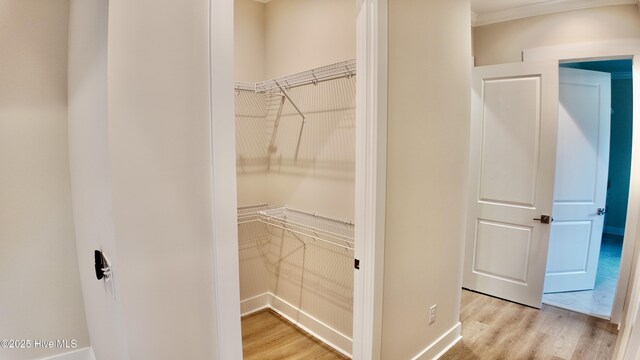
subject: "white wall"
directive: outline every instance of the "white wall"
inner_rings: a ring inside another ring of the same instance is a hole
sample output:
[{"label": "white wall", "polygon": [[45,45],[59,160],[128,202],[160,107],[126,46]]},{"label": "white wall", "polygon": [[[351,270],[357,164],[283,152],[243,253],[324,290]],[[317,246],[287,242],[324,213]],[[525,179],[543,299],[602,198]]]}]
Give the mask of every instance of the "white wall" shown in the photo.
[{"label": "white wall", "polygon": [[586,9],[533,17],[477,27],[473,27],[473,34],[475,62],[477,66],[521,61],[521,51],[525,49],[574,43],[632,39],[640,39],[640,14],[636,5],[625,5]]},{"label": "white wall", "polygon": [[[74,202],[79,254],[82,264],[92,262],[92,249],[103,249],[111,261],[117,287],[115,301],[101,283],[84,272],[82,278],[93,345],[97,359],[197,359],[238,358],[242,348],[236,338],[240,337],[238,290],[228,272],[214,278],[214,268],[237,267],[237,248],[235,226],[213,225],[213,198],[224,203],[224,180],[233,169],[233,147],[229,152],[222,135],[233,131],[232,115],[225,106],[232,96],[231,74],[210,67],[209,58],[211,48],[214,65],[229,66],[231,46],[213,35],[210,48],[210,5],[214,34],[230,33],[232,9],[222,2],[194,0],[172,4],[160,4],[150,1],[71,1],[69,78],[71,154]],[[235,214],[221,207],[216,209],[216,220],[228,225]],[[219,84],[228,82],[228,98],[217,92]],[[235,196],[231,196],[227,207],[235,209]],[[215,313],[218,300],[224,313]],[[235,194],[235,186],[230,186],[228,192]]]},{"label": "white wall", "polygon": [[[212,207],[212,149],[209,111],[209,0],[193,0],[174,2],[111,0],[109,5],[108,64],[108,141],[113,201],[113,216],[118,257],[117,281],[122,298],[130,359],[215,359],[216,331],[213,267],[214,252],[212,247],[214,235]],[[239,327],[226,329],[230,334],[239,336]],[[215,240],[220,242],[237,241],[232,237]]]},{"label": "white wall", "polygon": [[[115,300],[103,282],[96,280],[93,269],[93,251],[99,249],[107,256],[116,272],[119,267],[113,223],[111,183],[109,170],[107,106],[107,41],[108,1],[96,0],[70,0],[68,81],[69,123],[69,152],[78,259],[81,265],[81,277],[87,320],[92,347],[97,359],[129,360],[122,308],[122,295]],[[117,288],[116,294],[121,295]]]},{"label": "white wall", "polygon": [[[382,359],[411,359],[458,323],[459,317],[464,234],[466,211],[465,195],[468,155],[471,47],[469,1],[434,0],[430,1],[413,0],[389,3],[389,58],[387,190],[382,337]],[[437,321],[428,327],[428,308],[437,303]]]},{"label": "white wall", "polygon": [[[0,289],[0,339],[76,339],[79,347],[87,347],[89,343],[78,270],[72,212],[67,143],[67,55],[68,1],[0,0],[0,103]],[[33,359],[69,351],[67,349],[0,349],[0,358],[10,360]]]}]

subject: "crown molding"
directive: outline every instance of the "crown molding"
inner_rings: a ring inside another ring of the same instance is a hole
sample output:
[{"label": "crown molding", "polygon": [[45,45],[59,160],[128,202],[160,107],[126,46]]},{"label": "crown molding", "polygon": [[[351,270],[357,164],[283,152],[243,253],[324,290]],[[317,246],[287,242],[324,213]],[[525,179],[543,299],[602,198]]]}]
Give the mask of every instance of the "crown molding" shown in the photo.
[{"label": "crown molding", "polygon": [[265,4],[270,2],[272,0],[253,0],[253,1]]},{"label": "crown molding", "polygon": [[543,2],[517,7],[491,12],[477,13],[475,17],[475,21],[473,21],[474,16],[472,11],[472,26],[479,26],[536,16],[567,11],[606,6],[625,5],[636,5],[640,2],[637,0],[551,0]]}]

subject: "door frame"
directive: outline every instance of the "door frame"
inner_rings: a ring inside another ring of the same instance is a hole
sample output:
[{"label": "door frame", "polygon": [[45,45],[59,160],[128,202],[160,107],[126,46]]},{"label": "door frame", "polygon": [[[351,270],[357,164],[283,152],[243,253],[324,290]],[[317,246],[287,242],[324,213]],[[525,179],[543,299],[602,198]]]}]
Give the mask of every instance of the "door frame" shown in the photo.
[{"label": "door frame", "polygon": [[[357,47],[356,142],[355,257],[360,260],[360,268],[354,275],[353,358],[379,360],[380,356],[382,313],[386,183],[387,73],[387,0],[357,0]],[[234,0],[209,0],[209,64],[211,152],[213,233],[212,278],[214,282],[212,320],[215,337],[212,342],[214,359],[242,359],[242,350],[238,265],[239,267],[236,218],[237,207],[236,190],[234,99],[233,95],[234,39]]]},{"label": "door frame", "polygon": [[366,359],[379,360],[381,355],[385,225],[387,129],[388,15],[387,0],[357,0],[357,42],[356,129],[355,226],[355,258],[360,260],[360,269],[355,271],[354,277],[353,330],[353,340],[352,355],[353,359]]},{"label": "door frame", "polygon": [[615,352],[614,359],[622,358],[627,347],[631,328],[635,319],[640,298],[640,270],[637,265],[640,255],[640,232],[640,177],[633,175],[640,173],[640,130],[640,113],[640,40],[619,40],[611,41],[573,44],[527,49],[523,50],[523,61],[557,60],[559,64],[563,62],[574,62],[596,60],[633,59],[632,79],[633,83],[633,123],[631,173],[627,214],[619,276],[611,317],[611,322],[619,324],[620,332]]},{"label": "door frame", "polygon": [[211,316],[214,337],[211,342],[213,360],[236,359],[243,359],[240,314],[239,252],[237,230],[237,207],[236,160],[234,92],[234,0],[209,0],[209,108],[209,121],[212,183],[211,188],[212,238],[212,253],[211,276],[214,283],[211,298],[213,306]]}]

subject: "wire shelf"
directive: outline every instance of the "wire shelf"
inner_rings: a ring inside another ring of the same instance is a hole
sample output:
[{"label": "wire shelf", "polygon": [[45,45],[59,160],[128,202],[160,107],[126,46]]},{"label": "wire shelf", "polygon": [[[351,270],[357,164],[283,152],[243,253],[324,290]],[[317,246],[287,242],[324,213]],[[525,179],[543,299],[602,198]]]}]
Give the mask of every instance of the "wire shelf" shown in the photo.
[{"label": "wire shelf", "polygon": [[244,91],[257,92],[256,89],[256,83],[244,82],[240,81],[236,81],[235,83],[235,87],[234,87],[236,91]]},{"label": "wire shelf", "polygon": [[273,207],[268,204],[258,204],[254,205],[239,207],[237,209],[237,221],[238,225],[259,221],[259,212],[261,211],[268,210]]},{"label": "wire shelf", "polygon": [[317,84],[321,82],[333,80],[346,77],[351,77],[356,75],[356,60],[353,59],[328,65],[286,76],[261,82],[255,83],[237,81],[235,84],[236,91],[248,91],[262,93],[275,92],[279,92],[306,85]]},{"label": "wire shelf", "polygon": [[349,252],[353,253],[355,247],[354,238],[354,225],[352,222],[335,219],[303,211],[283,207],[259,211],[259,221],[270,226],[277,228],[321,242],[342,248]]}]

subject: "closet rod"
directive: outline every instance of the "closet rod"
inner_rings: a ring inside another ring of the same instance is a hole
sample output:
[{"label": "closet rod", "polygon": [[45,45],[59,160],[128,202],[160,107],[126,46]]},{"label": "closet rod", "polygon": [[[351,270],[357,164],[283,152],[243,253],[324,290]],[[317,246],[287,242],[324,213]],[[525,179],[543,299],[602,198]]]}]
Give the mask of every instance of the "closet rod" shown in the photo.
[{"label": "closet rod", "polygon": [[345,244],[341,244],[333,241],[325,240],[325,239],[302,232],[290,228],[285,225],[279,225],[269,222],[260,221],[267,225],[280,229],[296,234],[312,238],[314,240],[318,241],[343,248],[348,251],[354,251],[355,249],[354,244],[349,242],[345,241]]},{"label": "closet rod", "polygon": [[300,235],[345,249],[348,252],[353,251],[355,247],[355,243],[353,235],[354,224],[349,221],[338,220],[322,216],[316,214],[283,207],[284,208],[275,208],[259,212],[259,221],[267,225],[287,231],[291,233]]},{"label": "closet rod", "polygon": [[[320,215],[314,212],[309,212],[301,210],[293,209],[290,208],[286,206],[282,209],[285,209],[286,211],[307,215],[313,217],[322,219],[334,222],[343,224],[344,225],[353,226],[354,224],[352,221],[348,220],[339,219]],[[278,210],[276,209],[270,209],[273,210]]]},{"label": "closet rod", "polygon": [[301,86],[320,83],[325,81],[334,80],[347,77],[348,78],[356,75],[356,59],[343,61],[294,74],[256,83],[244,82],[237,81],[235,84],[235,91],[245,91],[261,93],[276,91],[281,91],[281,86],[287,90]]},{"label": "closet rod", "polygon": [[325,236],[334,240],[339,241],[343,241],[349,243],[353,243],[354,241],[352,237],[327,230],[304,224],[298,221],[294,221],[287,218],[281,218],[281,217],[265,215],[265,213],[261,212],[262,217],[265,223],[272,224],[272,222],[277,222],[284,226],[285,225],[290,226],[296,228],[300,231],[308,231],[312,233],[317,236]]},{"label": "closet rod", "polygon": [[247,210],[257,208],[264,208],[269,206],[269,204],[265,203],[261,204],[253,205],[242,206],[237,208],[238,211]]}]

